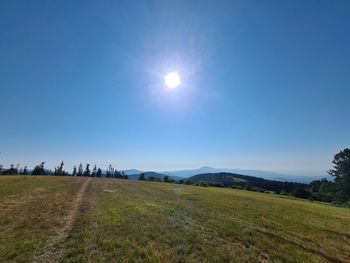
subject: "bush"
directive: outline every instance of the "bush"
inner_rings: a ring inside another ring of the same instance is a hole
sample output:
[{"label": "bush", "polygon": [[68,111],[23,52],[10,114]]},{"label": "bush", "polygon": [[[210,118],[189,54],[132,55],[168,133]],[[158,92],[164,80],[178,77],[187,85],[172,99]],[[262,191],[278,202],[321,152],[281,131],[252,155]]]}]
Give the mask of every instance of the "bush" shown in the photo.
[{"label": "bush", "polygon": [[307,189],[300,187],[296,188],[292,191],[292,194],[294,197],[307,199],[310,198],[311,194]]}]

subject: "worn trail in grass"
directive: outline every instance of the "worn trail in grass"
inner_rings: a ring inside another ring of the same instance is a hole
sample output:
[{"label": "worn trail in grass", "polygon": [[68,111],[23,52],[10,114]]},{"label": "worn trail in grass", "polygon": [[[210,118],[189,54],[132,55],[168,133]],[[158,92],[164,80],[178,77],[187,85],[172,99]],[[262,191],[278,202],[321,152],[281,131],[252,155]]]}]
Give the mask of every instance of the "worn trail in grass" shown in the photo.
[{"label": "worn trail in grass", "polygon": [[86,189],[91,179],[92,178],[87,178],[82,184],[76,196],[73,201],[71,209],[62,223],[56,230],[56,234],[47,243],[44,247],[41,253],[37,254],[35,258],[34,257],[34,262],[40,263],[41,262],[45,263],[52,262],[59,262],[65,254],[66,250],[65,244],[69,234],[73,227],[78,216],[79,210],[83,200]]},{"label": "worn trail in grass", "polygon": [[[79,212],[70,225],[69,230],[64,232],[64,253],[60,253],[62,262],[298,262],[350,262],[350,210],[274,195],[228,189],[208,188],[171,184],[109,179],[91,179],[79,204]],[[0,235],[0,261],[9,261],[25,262],[33,260],[35,253],[45,250],[45,246],[57,233],[54,226],[62,226],[74,207],[74,202],[86,178],[57,177],[53,178],[38,177],[34,178],[8,177],[0,178],[0,205],[0,230],[5,232],[5,236]],[[25,232],[30,240],[30,246],[26,239],[21,240],[19,232]],[[21,218],[30,218],[30,224],[24,222]]]},{"label": "worn trail in grass", "polygon": [[56,235],[56,229],[62,227],[62,219],[67,217],[71,208],[75,196],[85,178],[51,177],[36,177],[0,176],[0,262],[31,262],[35,254],[42,250],[51,237]]}]

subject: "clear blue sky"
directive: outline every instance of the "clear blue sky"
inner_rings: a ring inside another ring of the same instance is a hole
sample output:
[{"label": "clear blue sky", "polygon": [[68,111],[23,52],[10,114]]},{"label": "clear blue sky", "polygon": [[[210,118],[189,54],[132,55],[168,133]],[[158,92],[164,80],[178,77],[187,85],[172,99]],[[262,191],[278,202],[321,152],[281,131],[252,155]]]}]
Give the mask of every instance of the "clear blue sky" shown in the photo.
[{"label": "clear blue sky", "polygon": [[[69,168],[78,162],[97,164],[103,168],[112,163],[117,169],[134,168],[153,170],[176,169],[204,166],[248,168],[308,174],[328,170],[334,153],[350,145],[350,1],[304,1],[160,1],[1,1],[0,6],[0,94],[1,98],[0,125],[0,163],[6,165],[13,163],[32,166],[44,160],[50,168],[64,160]],[[184,84],[172,91],[164,85],[164,74],[177,70]]]}]

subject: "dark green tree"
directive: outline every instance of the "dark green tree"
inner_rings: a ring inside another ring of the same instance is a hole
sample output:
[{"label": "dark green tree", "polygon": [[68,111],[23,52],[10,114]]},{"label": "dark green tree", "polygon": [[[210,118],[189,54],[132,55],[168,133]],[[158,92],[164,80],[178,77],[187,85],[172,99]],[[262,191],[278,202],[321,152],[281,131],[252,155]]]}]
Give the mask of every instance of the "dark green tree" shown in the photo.
[{"label": "dark green tree", "polygon": [[3,174],[8,175],[14,175],[18,174],[18,171],[19,163],[16,167],[12,164],[11,164],[9,169],[5,169],[3,172]]},{"label": "dark green tree", "polygon": [[107,177],[107,178],[111,177],[110,169],[111,165],[106,169],[105,173],[105,177]]},{"label": "dark green tree", "polygon": [[335,182],[338,186],[341,192],[346,198],[350,198],[350,149],[346,148],[345,149],[334,155],[334,158],[332,162],[333,166],[333,168],[328,171],[329,174],[335,177]]},{"label": "dark green tree", "polygon": [[165,177],[164,175],[164,179],[163,177],[164,182],[169,182],[170,177],[166,175]]},{"label": "dark green tree", "polygon": [[77,176],[83,176],[83,167],[81,163],[80,162],[78,169]]},{"label": "dark green tree", "polygon": [[58,168],[59,174],[60,175],[65,175],[65,172],[63,168],[64,164],[63,160]]},{"label": "dark green tree", "polygon": [[89,175],[90,177],[90,171],[89,166],[91,165],[87,164],[86,163],[86,167],[83,175],[88,177]]},{"label": "dark green tree", "polygon": [[295,187],[297,188],[293,189],[292,194],[294,196],[300,198],[306,199],[310,197],[310,191],[309,191],[306,189],[302,187]]},{"label": "dark green tree", "polygon": [[342,202],[341,197],[338,193],[339,192],[339,188],[336,183],[332,181],[328,181],[327,179],[323,179],[321,180],[317,180],[313,181],[309,184],[310,188],[311,195],[311,199],[324,202],[331,202],[340,203]]},{"label": "dark green tree", "polygon": [[109,178],[114,176],[114,169],[111,164],[110,164],[106,172],[106,177]]},{"label": "dark green tree", "polygon": [[93,177],[95,177],[97,173],[97,168],[95,164],[91,175]]},{"label": "dark green tree", "polygon": [[54,175],[57,175],[61,176],[66,174],[64,170],[63,171],[64,162],[62,161],[59,166],[55,167],[55,170]]},{"label": "dark green tree", "polygon": [[72,176],[77,176],[77,169],[75,165],[74,165],[73,169]]},{"label": "dark green tree", "polygon": [[27,166],[24,166],[24,168],[22,172],[22,175],[28,175],[28,171]]},{"label": "dark green tree", "polygon": [[45,175],[46,172],[45,171],[44,166],[45,162],[40,162],[42,163],[36,166],[35,167],[32,172],[32,175]]},{"label": "dark green tree", "polygon": [[128,179],[128,176],[123,172],[125,171],[121,171],[121,178],[124,179]]},{"label": "dark green tree", "polygon": [[140,173],[138,181],[139,180],[143,181],[146,180],[145,175],[145,173]]},{"label": "dark green tree", "polygon": [[99,168],[98,168],[96,173],[96,177],[102,177],[102,170]]}]

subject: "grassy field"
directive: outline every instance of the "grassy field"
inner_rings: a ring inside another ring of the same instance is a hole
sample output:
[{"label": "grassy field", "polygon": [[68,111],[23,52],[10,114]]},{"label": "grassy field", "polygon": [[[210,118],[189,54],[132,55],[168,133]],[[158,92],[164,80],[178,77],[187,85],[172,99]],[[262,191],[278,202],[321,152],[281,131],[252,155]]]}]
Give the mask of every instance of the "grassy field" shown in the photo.
[{"label": "grassy field", "polygon": [[0,182],[0,262],[159,262],[350,262],[350,210],[269,194],[217,188],[208,188],[171,184],[110,179],[95,179],[64,177],[8,177],[2,176]]}]

